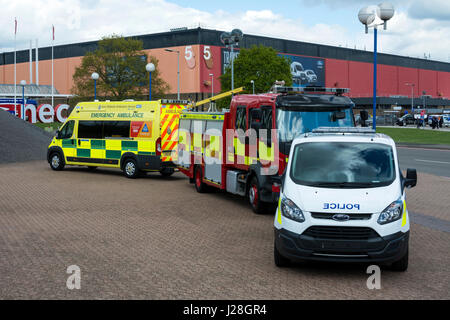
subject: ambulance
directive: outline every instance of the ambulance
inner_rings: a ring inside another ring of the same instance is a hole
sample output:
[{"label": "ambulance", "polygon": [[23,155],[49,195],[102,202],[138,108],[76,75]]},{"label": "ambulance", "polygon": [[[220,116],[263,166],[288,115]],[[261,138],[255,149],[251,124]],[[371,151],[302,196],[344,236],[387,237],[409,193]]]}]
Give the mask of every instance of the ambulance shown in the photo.
[{"label": "ambulance", "polygon": [[408,256],[410,221],[406,204],[406,189],[416,186],[417,180],[416,169],[407,169],[405,178],[400,170],[395,143],[391,138],[367,128],[329,128],[323,127],[297,137],[293,141],[286,170],[279,179],[281,186],[280,196],[274,220],[275,241],[274,246],[274,258],[276,266],[281,267],[287,266],[292,261],[310,260],[344,262],[357,262],[386,265],[397,271],[406,271],[408,264]]},{"label": "ambulance", "polygon": [[178,132],[179,114],[187,108],[188,101],[180,100],[158,100],[156,101],[82,102],[77,105],[63,125],[57,132],[48,148],[47,157],[50,167],[54,170],[62,170],[67,165],[88,166],[91,170],[100,167],[117,168],[121,169],[127,178],[137,178],[141,172],[152,171],[160,172],[164,176],[169,176],[174,173],[175,163],[177,155]]}]

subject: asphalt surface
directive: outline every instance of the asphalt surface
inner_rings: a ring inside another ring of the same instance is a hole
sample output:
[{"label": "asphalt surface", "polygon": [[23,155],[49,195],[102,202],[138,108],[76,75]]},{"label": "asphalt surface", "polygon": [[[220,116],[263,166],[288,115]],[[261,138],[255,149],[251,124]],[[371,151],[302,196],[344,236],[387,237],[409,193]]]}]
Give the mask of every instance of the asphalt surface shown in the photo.
[{"label": "asphalt surface", "polygon": [[[366,285],[367,279],[366,266],[342,264],[303,264],[283,269],[276,268],[273,262],[273,215],[255,215],[243,198],[217,192],[199,195],[185,177],[178,173],[167,180],[154,173],[137,180],[125,179],[118,170],[99,169],[93,173],[82,167],[69,168],[59,172],[52,171],[44,160],[0,165],[0,263],[0,299],[450,299],[450,232],[441,224],[450,222],[450,205],[442,199],[450,199],[450,178],[419,173],[419,185],[408,191],[408,209],[411,213],[410,267],[404,274],[382,269],[380,290],[369,290]],[[69,265],[78,265],[81,270],[81,289],[68,290],[66,286]]]},{"label": "asphalt surface", "polygon": [[399,159],[400,166],[402,170],[406,170],[406,168],[415,168],[419,171],[435,175],[440,176],[450,177],[450,150],[426,149],[422,148],[406,147],[397,147]]}]

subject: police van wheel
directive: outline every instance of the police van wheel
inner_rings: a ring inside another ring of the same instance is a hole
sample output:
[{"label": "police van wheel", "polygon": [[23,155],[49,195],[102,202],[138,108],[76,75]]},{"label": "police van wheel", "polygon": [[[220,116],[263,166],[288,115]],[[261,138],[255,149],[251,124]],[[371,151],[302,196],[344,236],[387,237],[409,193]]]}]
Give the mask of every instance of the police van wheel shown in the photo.
[{"label": "police van wheel", "polygon": [[197,166],[194,172],[194,181],[195,187],[197,192],[201,193],[205,193],[207,191],[207,187],[205,183],[203,183],[202,179],[203,179],[202,175],[202,171],[200,166]]},{"label": "police van wheel", "polygon": [[251,206],[255,214],[261,214],[265,213],[264,204],[260,199],[260,190],[258,181],[257,177],[252,177],[250,183],[248,191],[248,199]]},{"label": "police van wheel", "polygon": [[172,175],[174,172],[174,168],[164,168],[160,170],[160,174],[164,177],[168,177]]},{"label": "police van wheel", "polygon": [[399,260],[393,263],[392,264],[390,267],[391,270],[396,271],[403,272],[407,270],[408,266],[408,261],[409,259],[408,254],[408,250],[403,257]]},{"label": "police van wheel", "polygon": [[139,169],[138,169],[136,161],[133,159],[126,159],[123,166],[123,171],[124,175],[128,178],[132,178],[133,179],[138,177],[139,173]]},{"label": "police van wheel", "polygon": [[284,267],[288,267],[290,264],[290,260],[281,255],[277,248],[276,247],[275,243],[274,245],[274,262],[276,266],[281,268]]},{"label": "police van wheel", "polygon": [[58,152],[54,152],[50,157],[50,165],[51,169],[56,170],[54,171],[59,171],[63,169],[65,165],[64,160],[60,153]]}]

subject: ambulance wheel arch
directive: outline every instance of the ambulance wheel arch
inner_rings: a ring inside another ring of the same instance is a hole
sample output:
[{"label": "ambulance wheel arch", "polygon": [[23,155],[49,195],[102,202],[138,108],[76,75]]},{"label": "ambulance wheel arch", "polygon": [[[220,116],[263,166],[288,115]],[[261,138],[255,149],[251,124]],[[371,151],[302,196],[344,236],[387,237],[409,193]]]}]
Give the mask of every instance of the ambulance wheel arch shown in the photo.
[{"label": "ambulance wheel arch", "polygon": [[62,170],[64,168],[65,164],[64,154],[61,148],[56,146],[52,146],[48,151],[47,154],[47,159],[50,165],[51,169],[58,171]]},{"label": "ambulance wheel arch", "polygon": [[124,174],[127,178],[131,178],[133,179],[138,177],[140,172],[140,168],[138,166],[138,162],[136,157],[134,153],[124,153],[121,158],[120,164],[122,164],[120,166]]}]

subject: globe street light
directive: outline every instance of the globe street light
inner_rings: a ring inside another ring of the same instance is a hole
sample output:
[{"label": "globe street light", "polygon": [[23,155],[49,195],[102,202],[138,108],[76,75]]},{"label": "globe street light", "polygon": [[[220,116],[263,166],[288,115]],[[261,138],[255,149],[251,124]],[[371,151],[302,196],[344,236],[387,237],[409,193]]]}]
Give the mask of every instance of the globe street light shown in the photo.
[{"label": "globe street light", "polygon": [[373,129],[376,130],[376,96],[377,74],[377,27],[380,25],[384,25],[384,31],[387,27],[387,21],[391,19],[395,12],[393,5],[389,3],[382,3],[377,6],[370,6],[362,8],[358,13],[358,17],[361,23],[365,25],[365,32],[368,33],[368,28],[373,26],[374,30],[374,66],[373,89]]},{"label": "globe street light", "polygon": [[24,121],[25,120],[25,116],[24,111],[25,111],[25,107],[24,104],[25,106],[24,90],[26,83],[26,81],[21,79],[20,84],[22,87],[22,98],[21,113],[21,117]]},{"label": "globe street light", "polygon": [[155,69],[155,65],[152,63],[148,63],[146,66],[146,71],[149,72],[149,101],[151,101],[151,74]]},{"label": "globe street light", "polygon": [[93,72],[91,76],[91,77],[94,81],[94,101],[97,100],[96,97],[96,83],[99,78],[99,74],[95,72]]},{"label": "globe street light", "polygon": [[255,94],[255,85],[254,80],[249,81],[251,82],[253,91],[253,94]]},{"label": "globe street light", "polygon": [[169,49],[165,49],[165,51],[169,52],[173,52],[177,53],[177,99],[180,100],[180,65],[179,60],[180,52],[179,50]]},{"label": "globe street light", "polygon": [[220,35],[220,39],[223,44],[228,48],[229,45],[231,49],[231,89],[234,90],[234,46],[238,46],[239,42],[243,39],[243,34],[241,30],[239,29],[234,29],[230,32],[225,32]]}]

